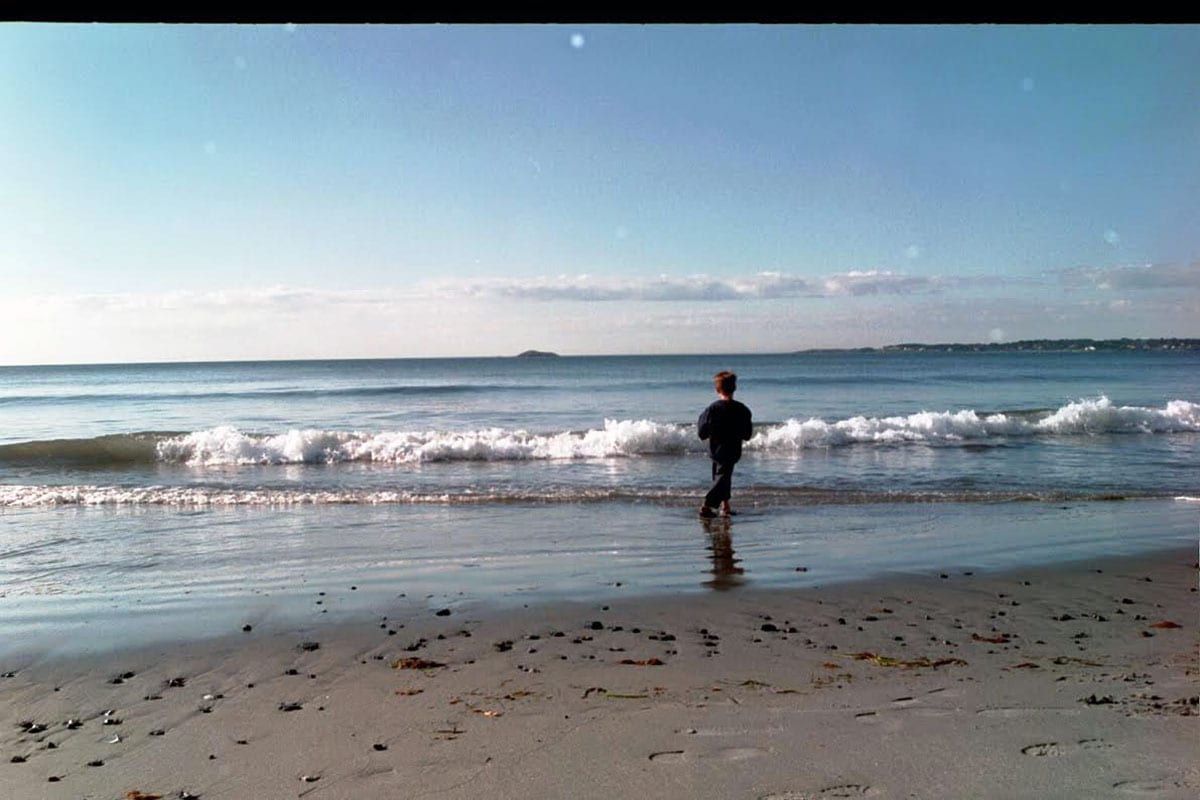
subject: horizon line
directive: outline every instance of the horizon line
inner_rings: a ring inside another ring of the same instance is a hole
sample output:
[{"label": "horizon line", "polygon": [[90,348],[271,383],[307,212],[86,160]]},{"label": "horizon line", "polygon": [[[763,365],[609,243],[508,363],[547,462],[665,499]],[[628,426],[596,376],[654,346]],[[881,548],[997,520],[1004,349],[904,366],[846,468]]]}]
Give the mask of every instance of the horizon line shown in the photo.
[{"label": "horizon line", "polygon": [[[889,348],[910,347],[942,348],[947,347],[974,347],[997,348],[1035,342],[1053,343],[1076,342],[1153,342],[1177,340],[1200,345],[1200,337],[1176,336],[1154,336],[1150,337],[1113,337],[1105,338],[1079,337],[1018,339],[999,342],[926,342],[906,341],[881,345],[808,348],[720,353],[710,352],[640,353],[561,353],[543,350],[533,351],[547,354],[552,358],[663,358],[696,357],[728,358],[733,357],[792,355],[810,353],[864,352],[869,351],[886,352]],[[0,368],[139,366],[228,365],[236,364],[380,361],[473,360],[519,359],[526,352],[502,355],[408,356],[297,357],[123,361],[98,361],[43,363],[0,363]],[[535,356],[534,360],[544,360],[546,356]]]}]

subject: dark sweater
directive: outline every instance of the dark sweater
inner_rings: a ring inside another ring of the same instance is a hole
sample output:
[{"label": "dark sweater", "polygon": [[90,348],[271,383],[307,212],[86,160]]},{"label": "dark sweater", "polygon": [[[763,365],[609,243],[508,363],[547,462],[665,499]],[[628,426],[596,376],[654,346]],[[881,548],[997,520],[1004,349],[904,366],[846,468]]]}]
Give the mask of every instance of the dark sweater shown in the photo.
[{"label": "dark sweater", "polygon": [[739,401],[719,399],[708,406],[698,419],[698,434],[700,439],[708,440],[710,455],[714,461],[724,464],[732,464],[740,459],[742,451],[742,442],[750,439],[752,435],[752,421],[750,409]]}]

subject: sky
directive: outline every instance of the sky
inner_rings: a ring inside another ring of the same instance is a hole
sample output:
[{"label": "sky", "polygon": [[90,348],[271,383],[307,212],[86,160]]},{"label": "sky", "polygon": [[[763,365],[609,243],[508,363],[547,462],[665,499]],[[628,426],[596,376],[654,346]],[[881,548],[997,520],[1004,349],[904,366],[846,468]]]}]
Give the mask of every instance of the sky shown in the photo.
[{"label": "sky", "polygon": [[1200,26],[556,25],[139,25],[0,23],[0,364],[501,355],[539,348],[567,354],[774,352],[912,342],[983,342],[1035,338],[1200,337]]}]

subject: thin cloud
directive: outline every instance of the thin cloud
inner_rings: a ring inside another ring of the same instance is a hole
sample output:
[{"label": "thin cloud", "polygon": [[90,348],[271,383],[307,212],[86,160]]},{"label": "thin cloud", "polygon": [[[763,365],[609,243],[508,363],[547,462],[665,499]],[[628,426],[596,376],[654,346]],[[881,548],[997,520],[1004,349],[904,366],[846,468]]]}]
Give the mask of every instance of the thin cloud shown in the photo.
[{"label": "thin cloud", "polygon": [[461,300],[600,303],[613,302],[686,302],[714,303],[800,298],[827,298],[935,294],[948,290],[1021,281],[988,277],[913,276],[887,270],[851,271],[812,279],[780,272],[765,272],[744,276],[662,276],[643,278],[608,278],[585,275],[527,278],[433,279],[408,288],[385,287],[373,289],[335,290],[283,286],[225,289],[44,295],[30,299],[33,305],[71,313],[104,314],[168,312],[225,313],[260,311],[267,313],[310,313],[319,309],[354,309],[384,312],[414,303]]},{"label": "thin cloud", "polygon": [[[1069,293],[1052,284],[1028,292],[1019,280],[1005,281],[1022,291],[956,291],[982,286],[984,278],[928,279],[930,291],[921,283],[905,285],[906,276],[865,272],[840,276],[839,296],[829,296],[830,286],[780,274],[695,282],[692,292],[721,291],[741,302],[601,302],[589,303],[517,301],[484,291],[480,296],[433,295],[428,287],[346,290],[276,287],[124,294],[25,297],[0,296],[0,311],[14,335],[0,338],[0,364],[232,359],[506,355],[533,347],[567,353],[708,353],[716,330],[730,352],[786,351],[811,347],[858,347],[917,341],[983,341],[998,339],[1200,335],[1200,291]],[[675,296],[672,281],[604,282],[606,291]],[[803,294],[828,298],[807,303],[802,314],[789,302],[756,302],[752,299]],[[876,302],[860,294],[871,289],[879,292]],[[505,282],[510,291],[527,282]],[[557,285],[545,278],[543,288]]]},{"label": "thin cloud", "polygon": [[936,292],[948,286],[962,284],[964,280],[909,275],[885,270],[849,272],[813,279],[777,272],[764,272],[749,276],[715,277],[702,275],[685,277],[666,276],[621,279],[578,276],[541,277],[529,279],[476,279],[432,281],[424,288],[433,294],[445,297],[498,298],[541,301],[611,302],[616,301],[683,302],[741,301],[801,297],[829,297]]},{"label": "thin cloud", "polygon": [[[390,313],[416,304],[463,300],[534,302],[617,303],[625,302],[700,303],[744,302],[796,298],[830,299],[878,296],[931,296],[981,288],[1024,287],[1041,281],[1019,277],[981,276],[917,276],[889,270],[853,270],[819,277],[804,277],[771,270],[743,276],[669,276],[619,278],[579,275],[527,278],[448,278],[427,280],[412,286],[338,290],[280,285],[275,286],[153,292],[86,293],[9,298],[23,305],[64,313],[103,314],[174,312],[221,314],[248,312],[302,314],[347,310],[365,313]],[[1138,288],[1169,286],[1200,286],[1200,269],[1196,265],[1172,270],[1142,271],[1133,268],[1101,270],[1077,269],[1058,274],[1063,285]]]},{"label": "thin cloud", "polygon": [[1200,289],[1200,261],[1185,265],[1159,265],[1100,267],[1081,267],[1065,270],[1060,274],[1060,281],[1065,288],[1095,288],[1103,290],[1189,289]]},{"label": "thin cloud", "polygon": [[391,289],[379,290],[347,290],[339,291],[278,286],[261,288],[196,291],[180,290],[162,292],[93,293],[69,295],[43,295],[33,298],[37,304],[73,309],[80,312],[107,313],[169,311],[215,312],[220,311],[258,310],[307,311],[319,306],[369,306],[388,305],[408,299],[409,293]]},{"label": "thin cloud", "polygon": [[855,296],[886,294],[910,294],[920,292],[934,291],[940,288],[942,282],[936,277],[907,276],[901,273],[874,270],[864,272],[854,271],[825,278],[823,282],[821,296],[831,297],[848,295]]}]

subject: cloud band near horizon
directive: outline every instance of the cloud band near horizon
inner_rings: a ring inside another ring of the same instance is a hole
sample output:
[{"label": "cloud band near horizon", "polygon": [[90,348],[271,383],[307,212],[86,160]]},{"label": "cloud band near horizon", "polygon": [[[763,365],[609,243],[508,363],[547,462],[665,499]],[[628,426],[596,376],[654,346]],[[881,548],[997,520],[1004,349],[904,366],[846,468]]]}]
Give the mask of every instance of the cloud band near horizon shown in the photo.
[{"label": "cloud band near horizon", "polygon": [[1065,289],[1127,290],[1200,289],[1200,260],[1186,265],[1153,265],[1068,268],[1035,276],[917,276],[889,270],[855,270],[812,278],[777,272],[764,272],[743,276],[661,276],[645,278],[601,278],[588,275],[564,275],[527,278],[434,278],[408,288],[326,289],[280,285],[276,286],[154,292],[60,293],[10,299],[15,302],[44,304],[48,311],[66,305],[85,304],[94,310],[173,309],[260,306],[305,308],[315,303],[338,305],[377,305],[424,299],[501,299],[543,302],[725,302],[797,298],[826,299],[888,295],[936,294],[956,290],[1059,286]]},{"label": "cloud band near horizon", "polygon": [[1027,276],[917,276],[882,270],[854,271],[810,278],[777,272],[715,277],[594,278],[587,275],[507,279],[433,278],[409,287],[348,289],[278,286],[0,297],[0,313],[11,334],[0,341],[0,364],[500,355],[532,348],[571,353],[783,352],[814,347],[880,346],[905,341],[989,341],[1046,338],[1200,337],[1200,261],[1188,265],[1080,267]]}]

